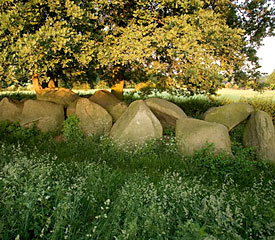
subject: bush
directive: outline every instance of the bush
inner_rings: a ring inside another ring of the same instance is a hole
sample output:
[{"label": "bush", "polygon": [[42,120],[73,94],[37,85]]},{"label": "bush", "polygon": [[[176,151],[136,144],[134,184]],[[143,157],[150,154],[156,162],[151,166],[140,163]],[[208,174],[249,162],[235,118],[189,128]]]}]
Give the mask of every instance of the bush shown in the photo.
[{"label": "bush", "polygon": [[266,112],[272,117],[273,123],[274,125],[275,123],[275,101],[271,98],[263,98],[255,97],[253,98],[242,98],[238,101],[240,102],[244,102],[248,103],[254,107],[256,109],[261,110]]},{"label": "bush", "polygon": [[32,99],[36,99],[36,96],[34,92],[29,93],[21,92],[14,92],[9,93],[4,93],[6,94],[1,93],[0,96],[0,102],[3,98],[7,97],[14,100],[19,100],[19,101],[23,100]]},{"label": "bush", "polygon": [[21,142],[30,143],[35,138],[41,138],[42,136],[40,130],[36,128],[34,124],[29,128],[21,127],[19,123],[20,122],[11,123],[7,121],[0,121],[0,140],[7,142],[12,143],[20,141]]},{"label": "bush", "polygon": [[69,143],[77,144],[83,140],[83,134],[79,127],[79,120],[77,116],[75,115],[71,115],[73,116],[69,116],[64,122],[63,129],[62,131],[66,141]]}]

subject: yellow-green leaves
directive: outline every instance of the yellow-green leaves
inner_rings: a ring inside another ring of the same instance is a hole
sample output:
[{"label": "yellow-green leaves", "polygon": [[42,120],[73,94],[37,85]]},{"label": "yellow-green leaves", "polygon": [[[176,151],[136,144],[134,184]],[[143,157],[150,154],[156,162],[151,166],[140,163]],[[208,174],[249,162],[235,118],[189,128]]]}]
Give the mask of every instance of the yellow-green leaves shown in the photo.
[{"label": "yellow-green leaves", "polygon": [[[232,29],[226,25],[226,21],[221,15],[211,10],[202,8],[202,1],[165,1],[160,0],[152,2],[140,2],[141,9],[135,9],[136,18],[130,20],[126,26],[121,27],[116,25],[113,27],[113,31],[109,31],[106,37],[101,44],[98,55],[98,59],[102,67],[107,66],[123,65],[138,66],[146,72],[147,79],[160,82],[166,81],[170,83],[165,87],[176,88],[184,88],[192,92],[208,91],[219,86],[221,82],[223,74],[230,74],[236,64],[240,64],[244,59],[241,53],[242,43],[242,31],[238,29]],[[189,9],[191,5],[193,14],[185,14],[185,11]],[[170,11],[174,11],[173,9],[169,10],[171,6],[179,10],[173,15]],[[136,21],[141,17],[143,21]],[[166,14],[162,14],[165,8]]]},{"label": "yellow-green leaves", "polygon": [[[220,0],[216,1],[204,0],[97,0],[90,1],[78,0],[44,0],[8,1],[2,0],[0,4],[0,80],[6,82],[19,78],[19,81],[26,81],[32,73],[36,72],[45,79],[56,78],[66,82],[80,81],[89,78],[91,83],[99,79],[112,81],[112,72],[115,68],[120,67],[120,78],[136,82],[149,80],[171,89],[185,88],[192,93],[199,92],[213,92],[221,83],[223,77],[228,77],[237,69],[241,69],[245,61],[249,56],[244,54],[245,46],[245,31],[238,28],[237,19],[237,5],[229,0]],[[244,4],[251,12],[256,14],[251,5]],[[254,2],[255,7],[259,5]]]}]

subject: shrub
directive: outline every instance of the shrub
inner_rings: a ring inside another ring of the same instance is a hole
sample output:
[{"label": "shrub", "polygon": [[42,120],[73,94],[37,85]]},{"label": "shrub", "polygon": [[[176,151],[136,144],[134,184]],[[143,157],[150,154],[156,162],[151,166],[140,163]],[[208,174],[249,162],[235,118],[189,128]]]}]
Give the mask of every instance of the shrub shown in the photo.
[{"label": "shrub", "polygon": [[83,140],[83,134],[79,127],[79,120],[77,116],[75,115],[71,115],[73,116],[69,116],[64,122],[63,129],[62,131],[66,141],[70,143],[76,144]]},{"label": "shrub", "polygon": [[274,125],[275,123],[275,101],[271,98],[261,98],[257,97],[251,98],[246,98],[242,97],[239,101],[240,102],[245,102],[250,104],[251,105],[256,109],[261,110],[266,112],[272,117],[273,123]]},{"label": "shrub", "polygon": [[210,108],[213,107],[221,106],[222,104],[221,102],[209,99],[208,97],[204,97],[200,96],[201,97],[193,96],[195,97],[182,98],[184,99],[178,98],[170,98],[166,99],[176,104],[177,105],[189,116],[197,118],[202,118],[203,114]]},{"label": "shrub", "polygon": [[[34,124],[30,127],[29,128],[21,127],[19,123],[20,122],[11,123],[7,121],[0,121],[0,140],[12,143],[19,141],[22,142],[29,143],[33,141],[33,139],[42,137],[40,130],[36,128]],[[46,135],[48,134],[44,134],[44,138]]]},{"label": "shrub", "polygon": [[9,93],[1,93],[0,96],[0,101],[5,97],[7,97],[14,100],[20,100],[18,101],[29,99],[36,99],[36,96],[34,92],[29,93],[23,92],[11,92]]}]

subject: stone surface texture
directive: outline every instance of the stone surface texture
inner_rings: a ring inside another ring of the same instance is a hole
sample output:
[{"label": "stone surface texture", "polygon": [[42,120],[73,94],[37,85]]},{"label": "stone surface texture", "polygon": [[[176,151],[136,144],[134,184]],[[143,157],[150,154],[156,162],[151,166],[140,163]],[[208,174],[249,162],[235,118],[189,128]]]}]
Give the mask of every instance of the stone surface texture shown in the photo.
[{"label": "stone surface texture", "polygon": [[243,142],[246,147],[255,147],[256,149],[256,153],[261,157],[264,159],[268,159],[275,163],[275,135],[274,126],[271,118],[268,113],[265,112],[260,110],[256,110],[256,111],[252,113],[245,127],[243,138]]},{"label": "stone surface texture", "polygon": [[187,116],[182,109],[175,104],[166,100],[158,98],[150,98],[144,101],[147,105],[160,121],[163,127],[176,127],[176,121],[179,119],[183,118],[187,118]]},{"label": "stone surface texture", "polygon": [[96,103],[106,109],[109,105],[115,105],[121,102],[121,101],[110,92],[107,90],[99,90],[95,92],[89,99],[95,103]]},{"label": "stone surface texture", "polygon": [[76,104],[78,100],[79,99],[81,98],[78,98],[78,99],[68,105],[66,109],[66,113],[67,117],[71,116],[76,114]]},{"label": "stone surface texture", "polygon": [[149,140],[162,137],[162,125],[156,117],[148,107],[142,100],[138,100],[132,103],[131,103],[127,110],[123,114],[112,127],[110,135],[113,140],[121,146],[126,145],[138,145],[140,146]]},{"label": "stone surface texture", "polygon": [[0,121],[4,121],[6,120],[10,122],[14,122],[19,121],[22,113],[23,107],[23,103],[21,102],[12,101],[12,100],[6,97],[2,99],[0,103]]},{"label": "stone surface texture", "polygon": [[204,120],[210,122],[214,122],[219,123],[224,125],[228,128],[229,132],[231,130],[240,123],[249,117],[249,116],[254,110],[254,108],[250,105],[246,103],[233,103],[235,104],[230,104],[218,107],[210,108],[204,115]]},{"label": "stone surface texture", "polygon": [[80,121],[79,124],[80,129],[82,130],[85,135],[87,135],[108,134],[111,129],[112,125],[112,118],[110,114],[102,107],[86,98],[81,98],[77,101],[76,106],[76,110],[75,112]]},{"label": "stone surface texture", "polygon": [[35,100],[28,100],[24,102],[24,105],[20,122],[20,125],[25,127],[29,127],[33,124],[43,132],[54,131],[59,130],[62,128],[64,119],[64,106],[55,103],[43,101]]},{"label": "stone surface texture", "polygon": [[113,118],[113,122],[116,122],[127,109],[129,107],[123,102],[121,102],[117,104],[112,106],[113,105],[109,106],[108,106],[107,110]]},{"label": "stone surface texture", "polygon": [[55,103],[63,105],[66,107],[72,103],[79,98],[79,96],[69,89],[65,88],[55,88],[53,80],[50,80],[49,84],[49,88],[45,88],[44,90],[40,84],[38,74],[33,74],[32,79],[33,84],[33,88],[36,92],[37,100],[46,101]]},{"label": "stone surface texture", "polygon": [[196,151],[201,149],[207,145],[205,144],[214,144],[215,149],[215,153],[226,152],[232,155],[231,148],[231,144],[229,135],[228,130],[224,125],[217,123],[209,122],[201,120],[189,118],[183,118],[178,120],[177,119],[176,128],[176,137],[178,146],[180,151],[185,155],[189,155],[193,156]]},{"label": "stone surface texture", "polygon": [[127,105],[107,90],[97,90],[90,98],[90,100],[98,104],[104,108],[109,112],[112,117],[114,122],[118,120],[118,119],[126,110],[127,109]]},{"label": "stone surface texture", "polygon": [[79,96],[69,89],[63,88],[57,88],[53,89],[47,88],[46,89],[42,89],[36,90],[36,95],[38,100],[45,101],[53,102],[59,104],[66,106],[66,107],[75,101],[79,98]]}]

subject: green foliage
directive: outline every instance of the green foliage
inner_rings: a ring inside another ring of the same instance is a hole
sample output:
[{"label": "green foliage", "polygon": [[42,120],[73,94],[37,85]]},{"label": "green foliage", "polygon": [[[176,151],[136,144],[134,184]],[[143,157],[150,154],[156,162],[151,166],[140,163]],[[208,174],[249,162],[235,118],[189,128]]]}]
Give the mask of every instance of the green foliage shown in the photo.
[{"label": "green foliage", "polygon": [[0,43],[1,61],[0,68],[1,80],[9,84],[13,82],[26,82],[34,72],[39,74],[42,80],[47,81],[51,78],[61,80],[70,84],[68,80],[75,81],[85,78],[89,75],[90,69],[89,65],[93,60],[95,48],[93,35],[97,34],[93,23],[96,18],[94,14],[94,9],[89,7],[89,3],[82,7],[72,1],[60,1],[30,0],[32,1],[19,2],[15,1],[1,3],[0,18]]},{"label": "green foliage", "polygon": [[[54,142],[52,137],[41,133],[34,128],[25,129],[16,124],[5,122],[0,123],[0,239],[131,239],[271,239],[275,234],[274,226],[275,222],[274,206],[275,184],[275,166],[256,157],[253,149],[243,147],[242,142],[244,123],[233,129],[230,133],[233,156],[221,154],[216,156],[209,146],[196,153],[194,157],[183,157],[178,151],[173,131],[166,129],[163,139],[148,142],[141,148],[118,150],[109,137],[96,137],[83,139],[79,131],[78,120],[74,115],[65,120],[63,132],[66,142]],[[223,103],[194,97],[173,99],[193,116],[198,116],[209,107]],[[202,107],[197,113],[194,106]]]},{"label": "green foliage", "polygon": [[70,143],[72,143],[76,145],[80,144],[81,141],[82,143],[83,138],[83,134],[79,127],[79,120],[77,116],[75,115],[71,115],[73,116],[69,116],[64,122],[63,131],[62,131],[66,141]]},{"label": "green foliage", "polygon": [[265,1],[251,0],[245,1],[227,1],[231,3],[230,5],[222,9],[225,10],[224,14],[226,15],[228,24],[234,28],[235,27],[243,29],[245,32],[243,38],[246,43],[243,47],[242,52],[246,57],[246,63],[240,69],[239,66],[235,66],[234,74],[229,77],[237,82],[242,86],[246,86],[248,85],[256,89],[260,88],[259,81],[260,77],[261,79],[261,74],[259,70],[259,59],[256,54],[257,54],[257,49],[262,45],[262,41],[265,37],[274,35],[274,15],[274,6],[273,1],[269,0]]},{"label": "green foliage", "polygon": [[[130,80],[134,82],[144,82],[149,81],[156,84],[157,88],[161,90],[183,91],[189,94],[200,93],[212,93],[220,87],[223,79],[231,77],[238,81],[255,81],[258,75],[257,71],[258,63],[255,50],[265,36],[273,34],[274,26],[274,7],[271,0],[265,1],[258,1],[254,0],[244,1],[221,0],[217,1],[201,0],[158,0],[146,2],[142,0],[112,1],[105,0],[85,1],[60,0],[56,1],[36,0],[26,1],[0,1],[0,81],[3,88],[13,84],[24,85],[33,73],[37,73],[42,81],[56,80],[63,85],[71,87],[73,82],[89,81],[90,85],[95,85],[102,81],[112,84],[117,80]],[[244,65],[247,61],[253,67],[246,69]]]},{"label": "green foliage", "polygon": [[252,98],[242,98],[238,101],[243,102],[244,102],[248,103],[254,107],[256,109],[264,111],[268,113],[272,118],[274,125],[275,123],[275,101],[271,98],[259,98],[256,97]]},{"label": "green foliage", "polygon": [[221,102],[217,101],[210,100],[209,98],[205,97],[199,97],[193,96],[195,97],[189,97],[182,100],[183,99],[171,99],[172,103],[173,102],[183,109],[187,116],[191,116],[197,118],[202,118],[204,113],[210,108],[213,107],[215,107],[223,105]]},{"label": "green foliage", "polygon": [[[111,68],[115,66],[123,67],[123,74],[131,80],[138,82],[141,79],[155,83],[157,88],[161,90],[178,90],[183,89],[191,94],[198,92],[203,93],[212,92],[219,87],[223,76],[219,73],[222,71],[229,73],[231,72],[235,64],[239,65],[242,61],[242,55],[237,54],[241,48],[241,42],[242,32],[237,29],[233,31],[226,23],[225,19],[214,11],[204,8],[203,1],[159,1],[147,3],[139,1],[124,14],[130,15],[128,21],[125,19],[113,20],[118,21],[116,26],[112,27],[109,22],[106,21],[107,26],[106,39],[103,43],[103,47],[99,50],[98,56],[101,66]],[[102,14],[112,17],[111,14],[117,12],[124,12],[129,3],[117,1],[116,3],[106,2]]]},{"label": "green foliage", "polygon": [[264,79],[266,84],[268,84],[270,89],[273,90],[275,90],[275,71],[274,71]]},{"label": "green foliage", "polygon": [[18,122],[14,123],[10,123],[7,121],[0,121],[0,140],[2,141],[6,141],[12,143],[12,142],[16,142],[18,141],[27,143],[28,142],[35,142],[34,138],[40,138],[41,136],[40,131],[33,125],[29,128],[27,128],[21,127],[19,123]]},{"label": "green foliage", "polygon": [[7,97],[11,99],[21,101],[21,100],[36,99],[36,97],[35,93],[31,93],[17,92],[12,92],[8,93],[3,93],[5,94],[1,93],[0,96],[0,102],[3,98]]},{"label": "green foliage", "polygon": [[[166,156],[167,148],[173,150],[170,146],[157,148],[154,144],[149,144],[140,150],[127,153],[121,153],[113,147],[107,138],[90,140],[87,145],[79,146],[77,158],[73,159],[70,144],[61,145],[71,154],[71,160],[57,153],[61,150],[58,145],[47,153],[42,153],[40,149],[32,148],[32,154],[26,154],[26,150],[17,145],[0,144],[0,239],[7,239],[114,239],[172,239],[203,239],[207,238],[230,239],[265,239],[274,235],[274,168],[273,175],[269,176],[270,167],[263,168],[259,171],[249,165],[238,165],[234,166],[234,158],[231,163],[218,165],[218,161],[214,161],[212,153],[204,154],[206,167],[201,166],[200,170],[183,168],[181,164],[187,165],[190,160],[175,158],[172,151]],[[163,156],[171,163],[169,156],[177,162],[160,170],[165,162]],[[248,173],[247,166],[250,171],[250,178],[244,178]],[[230,162],[218,156],[218,160]],[[93,150],[101,154],[90,154]],[[152,167],[159,165],[153,172]],[[229,167],[228,171],[221,167]],[[93,146],[98,146],[96,151]],[[156,161],[155,165],[151,161]]]},{"label": "green foliage", "polygon": [[275,84],[275,71],[274,71],[269,75],[267,76],[266,81],[271,84]]}]

